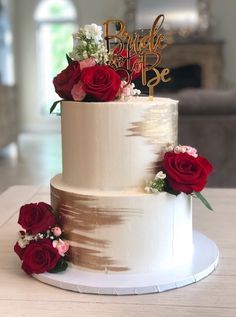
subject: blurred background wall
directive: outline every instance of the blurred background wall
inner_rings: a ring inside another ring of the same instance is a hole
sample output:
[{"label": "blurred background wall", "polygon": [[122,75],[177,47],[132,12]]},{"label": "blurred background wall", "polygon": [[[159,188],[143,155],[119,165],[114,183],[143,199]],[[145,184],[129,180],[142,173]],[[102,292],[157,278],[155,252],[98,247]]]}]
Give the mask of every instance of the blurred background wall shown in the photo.
[{"label": "blurred background wall", "polygon": [[[37,51],[37,22],[35,19],[35,15],[40,2],[36,0],[11,0],[14,12],[13,26],[14,30],[15,48],[16,74],[16,80],[18,88],[21,113],[21,129],[29,131],[37,129],[58,129],[58,120],[54,120],[45,114],[43,116],[39,114],[39,104],[40,94],[37,87],[39,87],[41,78],[37,72],[37,60],[38,56],[41,52]],[[114,17],[121,18],[124,13],[124,6],[123,1],[107,0],[94,1],[92,0],[75,0],[70,2],[74,5],[77,15],[76,25],[82,25],[92,23],[102,24],[105,19]],[[71,47],[73,46],[71,33],[68,32],[67,36],[71,43]],[[74,32],[77,29],[75,25]],[[48,108],[50,107],[50,102]]]},{"label": "blurred background wall", "polygon": [[236,1],[232,0],[220,1],[222,0],[210,0],[210,14],[213,24],[212,28],[211,37],[217,39],[221,39],[225,42],[223,52],[224,68],[222,69],[223,75],[223,86],[226,88],[236,88],[236,78],[235,74],[236,68],[235,60],[236,44],[235,28],[236,24]]},{"label": "blurred background wall", "polygon": [[[20,111],[20,126],[22,130],[33,130],[42,128],[54,129],[58,129],[58,124],[51,119],[44,115],[40,114],[39,105],[40,94],[38,88],[40,84],[39,70],[37,63],[38,57],[40,53],[37,46],[37,22],[34,16],[41,1],[35,0],[2,0],[2,3],[6,5],[10,26],[13,33],[14,68],[15,80],[18,91],[18,99]],[[223,51],[223,56],[224,66],[222,69],[222,81],[221,86],[224,88],[232,88],[236,87],[236,70],[235,55],[236,49],[235,24],[236,0],[209,0],[210,10],[210,17],[212,25],[209,37],[213,39],[219,39],[224,42]],[[124,18],[125,12],[125,0],[118,1],[114,0],[102,0],[98,1],[88,0],[74,0],[72,1],[77,11],[77,26],[94,22],[101,25],[105,19],[112,18]],[[47,63],[45,62],[45,68]]]},{"label": "blurred background wall", "polygon": [[[179,83],[186,74],[185,61],[187,65],[190,56],[195,54],[195,48],[204,48],[198,57],[200,66],[205,63],[205,69],[200,72],[209,74],[206,85],[185,86],[183,90],[164,91],[164,95],[170,95],[180,100],[180,141],[184,143],[188,142],[193,145],[199,147],[203,154],[211,156],[218,170],[225,169],[210,185],[217,186],[236,186],[236,169],[233,162],[236,157],[236,146],[234,137],[236,133],[236,65],[235,61],[236,45],[235,27],[236,23],[236,0],[179,0],[178,3],[174,0],[165,1],[161,0],[101,0],[97,1],[91,0],[0,0],[0,140],[0,148],[16,138],[18,133],[31,132],[60,131],[59,116],[49,115],[49,111],[52,101],[59,99],[53,92],[52,79],[66,64],[65,53],[70,51],[73,45],[71,33],[77,30],[79,26],[91,23],[102,24],[105,19],[124,19],[127,15],[127,10],[134,9],[135,13],[128,15],[129,24],[135,15],[145,19],[145,14],[160,14],[159,9],[163,4],[169,3],[169,10],[166,16],[167,23],[172,18],[181,19],[182,23],[188,21],[191,15],[189,8],[190,2],[195,6],[207,6],[209,28],[205,34],[200,36],[190,35],[182,28],[178,33],[166,55],[178,75],[180,66],[184,68],[175,82]],[[187,83],[192,81],[199,71],[193,61],[192,73],[186,75]],[[16,111],[11,110],[9,122],[4,117],[11,107],[5,104],[12,104],[12,108],[16,107]],[[226,152],[231,146],[231,154]],[[189,92],[188,88],[197,88]],[[175,52],[180,52],[177,59]],[[1,144],[1,135],[4,140]],[[220,155],[218,150],[220,146]]]}]

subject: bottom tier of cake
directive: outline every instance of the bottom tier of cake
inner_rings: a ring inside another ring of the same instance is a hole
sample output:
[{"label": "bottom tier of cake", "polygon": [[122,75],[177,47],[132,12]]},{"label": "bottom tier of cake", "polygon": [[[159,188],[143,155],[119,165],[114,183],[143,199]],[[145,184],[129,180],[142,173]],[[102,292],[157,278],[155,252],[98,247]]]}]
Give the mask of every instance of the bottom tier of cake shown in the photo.
[{"label": "bottom tier of cake", "polygon": [[60,215],[65,237],[70,243],[69,261],[74,266],[84,270],[92,270],[99,273],[120,273],[124,274],[153,272],[160,269],[180,265],[192,256],[193,249],[192,238],[192,214],[191,197],[184,194],[176,196],[167,193],[151,194],[136,191],[122,192],[111,192],[87,191],[64,185],[61,174],[51,179],[51,202],[53,207]]}]

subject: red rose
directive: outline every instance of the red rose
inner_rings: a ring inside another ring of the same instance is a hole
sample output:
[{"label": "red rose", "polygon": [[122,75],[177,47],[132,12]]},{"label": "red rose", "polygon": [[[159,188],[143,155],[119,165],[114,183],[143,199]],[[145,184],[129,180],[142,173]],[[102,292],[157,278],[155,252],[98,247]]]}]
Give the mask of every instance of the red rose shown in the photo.
[{"label": "red rose", "polygon": [[18,243],[19,242],[17,242],[14,247],[14,250],[17,255],[18,255],[21,260],[23,260],[23,256],[26,249],[27,248],[21,248]]},{"label": "red rose", "polygon": [[176,191],[183,192],[190,195],[193,191],[200,192],[205,186],[207,182],[207,178],[212,171],[212,166],[208,160],[200,156],[194,157],[186,153],[182,153],[166,152],[164,158],[164,170],[167,175],[167,180],[170,187]]},{"label": "red rose", "polygon": [[[133,71],[131,72],[132,80],[138,79],[137,78],[140,76],[141,72],[141,64],[139,63],[139,59],[136,55],[131,55],[130,60],[130,69]],[[124,58],[127,58],[127,51],[126,49],[120,50],[122,51],[118,53],[118,49],[117,48],[113,50],[115,54]],[[121,69],[122,70],[117,71],[121,78],[127,81],[127,73]],[[121,67],[127,69],[127,60],[125,60],[123,66]],[[132,52],[130,53],[132,54]]]},{"label": "red rose", "polygon": [[53,82],[55,89],[56,93],[62,98],[68,100],[73,100],[71,93],[71,91],[74,85],[79,81],[81,74],[80,66],[79,62],[75,61],[72,61],[67,67],[66,69],[65,69],[55,77],[54,76]]},{"label": "red rose", "polygon": [[33,203],[27,204],[21,207],[20,210],[18,222],[29,234],[33,234],[42,233],[46,232],[49,228],[55,226],[56,224],[56,220],[51,206],[45,203],[41,202],[39,203]]},{"label": "red rose", "polygon": [[93,97],[98,101],[110,101],[114,100],[117,94],[121,84],[121,80],[120,77],[113,69],[106,65],[97,65],[85,68],[82,70],[81,79],[84,85],[83,86],[84,91],[89,95]]},{"label": "red rose", "polygon": [[52,270],[54,268],[61,257],[58,252],[52,245],[52,243],[50,239],[44,239],[37,241],[33,241],[27,246],[23,255],[22,269],[28,274],[36,273],[37,274]]}]

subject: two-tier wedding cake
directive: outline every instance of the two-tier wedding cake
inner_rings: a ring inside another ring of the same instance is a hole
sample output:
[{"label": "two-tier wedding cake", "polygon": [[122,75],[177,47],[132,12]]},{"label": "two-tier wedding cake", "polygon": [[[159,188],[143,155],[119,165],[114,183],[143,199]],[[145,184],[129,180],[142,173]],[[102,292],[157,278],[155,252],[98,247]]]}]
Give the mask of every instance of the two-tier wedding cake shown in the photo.
[{"label": "two-tier wedding cake", "polygon": [[[212,209],[201,193],[212,170],[210,162],[198,154],[194,147],[183,145],[177,145],[178,123],[178,101],[167,98],[153,97],[154,88],[160,81],[169,82],[169,68],[157,69],[161,59],[161,50],[165,48],[164,37],[160,32],[164,18],[161,14],[154,22],[149,34],[142,37],[136,32],[131,38],[122,21],[105,21],[105,29],[106,49],[103,40],[101,27],[94,24],[84,26],[75,34],[73,51],[67,55],[68,66],[52,80],[56,91],[62,100],[55,102],[51,108],[52,113],[58,103],[61,103],[62,165],[62,173],[51,179],[51,206],[43,202],[27,204],[21,207],[18,223],[25,229],[20,231],[19,238],[14,248],[21,260],[23,270],[44,282],[63,288],[81,292],[112,294],[131,294],[156,292],[189,284],[209,274],[216,266],[218,259],[218,250],[214,243],[206,237],[192,230],[192,197],[200,198],[207,208]],[[139,76],[143,77],[141,82],[149,87],[149,96],[140,96],[140,92],[131,81]],[[110,24],[119,25],[118,31],[114,35],[110,30]],[[147,62],[151,55],[152,64]]]},{"label": "two-tier wedding cake", "polygon": [[81,102],[62,102],[62,140],[63,172],[52,179],[51,184],[51,196],[53,208],[59,212],[66,238],[70,243],[69,261],[82,269],[91,269],[102,273],[117,272],[134,273],[154,271],[161,267],[172,266],[184,260],[183,253],[187,254],[191,253],[192,245],[192,231],[191,198],[184,194],[174,196],[165,192],[153,196],[144,191],[147,181],[154,176],[155,164],[162,160],[163,147],[170,143],[176,143],[177,137],[177,101],[164,98],[155,98],[152,102],[146,98],[138,97],[126,102],[91,103]]}]

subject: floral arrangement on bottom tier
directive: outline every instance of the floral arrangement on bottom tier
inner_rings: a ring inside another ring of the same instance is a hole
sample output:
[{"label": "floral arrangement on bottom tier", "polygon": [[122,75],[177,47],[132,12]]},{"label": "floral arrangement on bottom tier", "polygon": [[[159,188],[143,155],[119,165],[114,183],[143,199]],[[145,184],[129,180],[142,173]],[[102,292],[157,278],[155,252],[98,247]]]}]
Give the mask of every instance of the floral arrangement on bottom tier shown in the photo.
[{"label": "floral arrangement on bottom tier", "polygon": [[173,146],[171,145],[166,148],[162,162],[154,178],[144,189],[149,193],[157,193],[165,191],[171,194],[177,195],[181,193],[189,194],[200,199],[208,209],[213,210],[211,206],[201,193],[202,189],[206,186],[209,174],[212,172],[213,168],[210,162],[206,158],[199,156],[196,149],[190,146],[183,145]]},{"label": "floral arrangement on bottom tier", "polygon": [[61,228],[58,225],[58,221],[51,206],[43,202],[33,203],[27,204],[21,207],[20,210],[18,222],[24,230],[19,231],[19,238],[14,247],[14,250],[22,261],[22,269],[28,274],[49,272],[54,273],[66,270],[67,266],[67,263],[64,258],[66,253],[69,249],[69,245],[67,241],[63,240],[63,236]]}]

